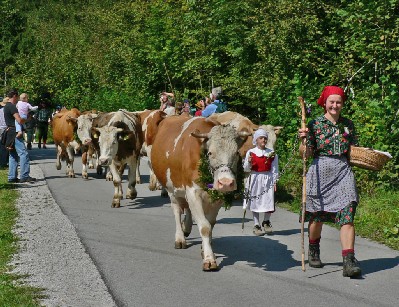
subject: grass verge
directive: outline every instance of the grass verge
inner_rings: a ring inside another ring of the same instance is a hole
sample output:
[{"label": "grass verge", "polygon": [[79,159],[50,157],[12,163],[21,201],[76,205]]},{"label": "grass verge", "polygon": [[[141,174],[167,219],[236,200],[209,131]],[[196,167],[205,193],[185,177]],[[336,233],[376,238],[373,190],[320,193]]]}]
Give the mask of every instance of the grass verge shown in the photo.
[{"label": "grass verge", "polygon": [[15,205],[18,193],[13,184],[7,183],[7,170],[0,170],[0,306],[40,306],[38,300],[42,297],[41,293],[41,289],[31,287],[24,284],[20,275],[10,274],[10,268],[8,264],[12,257],[12,255],[18,251],[18,247],[17,243],[18,239],[12,232],[18,213]]},{"label": "grass verge", "polygon": [[[362,237],[367,238],[385,245],[396,250],[399,250],[399,191],[379,191],[372,195],[360,195],[360,201],[356,211],[355,224],[356,234]],[[293,196],[292,193],[287,192],[283,187],[279,187],[277,194],[278,206],[299,214],[301,203],[301,196]]]}]

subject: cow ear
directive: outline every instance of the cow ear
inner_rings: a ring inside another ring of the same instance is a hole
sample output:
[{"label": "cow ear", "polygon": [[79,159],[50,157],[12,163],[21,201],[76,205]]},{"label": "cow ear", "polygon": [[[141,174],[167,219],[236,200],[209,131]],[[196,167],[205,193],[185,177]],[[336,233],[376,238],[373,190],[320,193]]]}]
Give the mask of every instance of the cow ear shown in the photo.
[{"label": "cow ear", "polygon": [[94,127],[91,129],[91,133],[93,137],[93,138],[97,139],[99,138],[100,130],[98,128]]},{"label": "cow ear", "polygon": [[215,119],[211,118],[209,118],[209,117],[205,119],[206,122],[210,122],[214,124],[216,126],[221,125],[221,123]]},{"label": "cow ear", "polygon": [[67,121],[74,122],[76,123],[78,119],[70,116],[68,114],[67,119]]},{"label": "cow ear", "polygon": [[278,135],[282,132],[280,131],[285,127],[281,126],[275,126],[274,129],[276,135]]}]

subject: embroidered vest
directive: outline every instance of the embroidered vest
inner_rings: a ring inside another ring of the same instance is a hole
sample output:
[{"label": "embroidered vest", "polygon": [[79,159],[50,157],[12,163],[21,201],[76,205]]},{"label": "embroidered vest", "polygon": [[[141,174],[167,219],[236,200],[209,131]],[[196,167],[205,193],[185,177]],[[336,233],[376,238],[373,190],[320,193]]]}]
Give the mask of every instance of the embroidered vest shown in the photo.
[{"label": "embroidered vest", "polygon": [[270,158],[265,156],[259,157],[255,155],[255,154],[251,152],[250,154],[252,159],[251,165],[252,164],[251,170],[253,171],[260,172],[266,172],[271,170],[271,166],[274,159],[274,157],[270,157]]}]

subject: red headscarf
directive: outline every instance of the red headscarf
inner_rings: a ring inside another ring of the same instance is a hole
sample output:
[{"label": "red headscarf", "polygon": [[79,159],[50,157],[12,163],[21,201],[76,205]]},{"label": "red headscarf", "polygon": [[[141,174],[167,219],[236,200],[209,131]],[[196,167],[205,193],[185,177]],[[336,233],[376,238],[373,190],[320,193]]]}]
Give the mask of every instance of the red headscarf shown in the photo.
[{"label": "red headscarf", "polygon": [[343,103],[346,99],[346,97],[343,89],[339,87],[335,86],[325,86],[321,94],[319,99],[318,99],[317,103],[324,108],[327,98],[331,95],[336,94],[341,96],[343,100]]}]

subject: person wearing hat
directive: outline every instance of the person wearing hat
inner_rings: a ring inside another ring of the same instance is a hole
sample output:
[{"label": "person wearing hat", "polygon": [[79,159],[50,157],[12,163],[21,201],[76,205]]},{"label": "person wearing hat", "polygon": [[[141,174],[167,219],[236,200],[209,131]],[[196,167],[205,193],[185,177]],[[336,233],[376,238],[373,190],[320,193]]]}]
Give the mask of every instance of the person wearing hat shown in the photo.
[{"label": "person wearing hat", "polygon": [[[357,206],[359,199],[353,172],[349,164],[347,155],[351,145],[359,145],[353,122],[341,116],[346,98],[343,88],[335,86],[325,86],[317,102],[324,110],[324,114],[310,121],[306,129],[299,129],[299,137],[307,140],[306,157],[315,157],[306,175],[306,204],[305,221],[309,222],[308,230],[309,234],[309,241],[308,260],[311,267],[319,268],[323,267],[320,257],[320,242],[323,223],[332,222],[339,225],[343,260],[343,276],[350,277],[357,277],[361,275],[361,269],[355,257],[354,245],[355,241],[355,233],[354,220]],[[301,156],[306,150],[301,143],[300,150]]]},{"label": "person wearing hat", "polygon": [[[273,150],[265,147],[268,139],[268,133],[263,129],[259,128],[254,134],[253,141],[254,148],[248,150],[243,164],[244,172],[251,172],[246,182],[244,201],[243,207],[245,210],[249,208],[253,215],[254,223],[253,233],[258,236],[262,236],[265,234],[272,234],[272,226],[270,220],[271,215],[275,210],[274,194],[276,187],[276,181],[278,177],[278,157]],[[260,226],[260,213],[264,213],[264,218],[262,224]]]},{"label": "person wearing hat", "polygon": [[[3,133],[7,127],[4,117],[4,107],[7,103],[9,100],[9,98],[8,97],[4,97],[3,99],[2,97],[2,101],[0,104],[0,140]],[[8,162],[8,153],[5,146],[1,141],[0,144],[0,167],[6,167]]]}]

